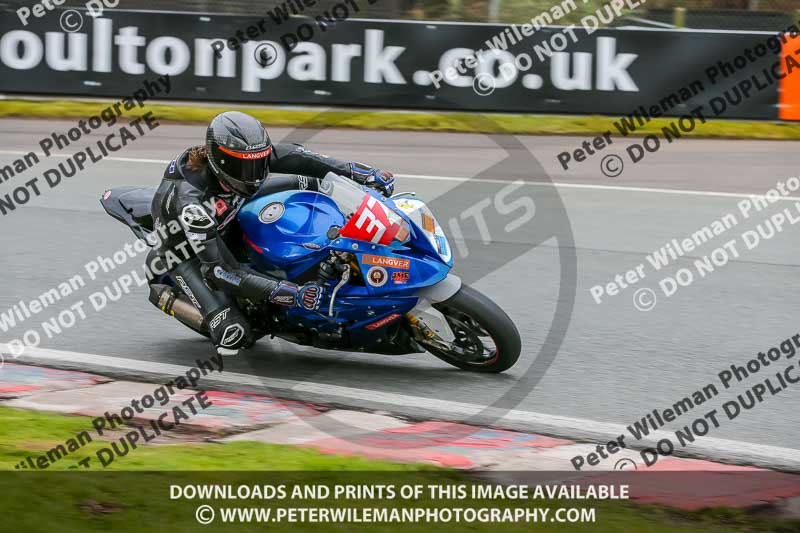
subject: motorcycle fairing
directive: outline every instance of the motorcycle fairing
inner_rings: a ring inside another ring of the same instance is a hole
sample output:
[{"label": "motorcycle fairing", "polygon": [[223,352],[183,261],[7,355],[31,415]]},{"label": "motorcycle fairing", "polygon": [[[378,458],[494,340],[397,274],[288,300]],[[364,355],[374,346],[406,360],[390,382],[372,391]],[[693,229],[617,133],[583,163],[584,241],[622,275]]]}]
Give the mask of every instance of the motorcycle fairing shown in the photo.
[{"label": "motorcycle fairing", "polygon": [[[332,228],[344,228],[348,221],[335,202],[325,194],[309,191],[283,191],[252,199],[240,210],[239,219],[254,267],[264,272],[285,271],[287,279],[293,281],[313,270],[333,251],[347,252],[355,255],[364,283],[349,283],[341,287],[334,302],[333,315],[329,316],[327,307],[316,312],[298,308],[285,310],[287,320],[323,331],[345,325],[353,348],[379,352],[388,332],[403,321],[403,316],[420,303],[417,293],[446,279],[452,264],[452,257],[444,258],[425,228],[421,227],[389,199],[372,196],[408,223],[409,232],[404,243],[392,238],[390,245],[340,236],[330,239]],[[376,278],[369,278],[371,272],[381,274]],[[375,195],[370,190],[364,194]]]},{"label": "motorcycle fairing", "polygon": [[245,243],[248,256],[259,269],[265,272],[277,269],[285,272],[288,279],[295,280],[299,275],[313,267],[328,256],[327,248],[330,242],[327,233],[331,226],[342,227],[346,221],[335,202],[325,195],[307,191],[282,191],[256,198],[244,205],[239,214],[239,220],[245,236]]},{"label": "motorcycle fairing", "polygon": [[120,187],[105,191],[101,199],[101,205],[108,214],[129,227],[139,239],[145,239],[146,235],[153,231],[153,220],[151,212],[152,202],[156,192],[156,188],[127,187]]}]

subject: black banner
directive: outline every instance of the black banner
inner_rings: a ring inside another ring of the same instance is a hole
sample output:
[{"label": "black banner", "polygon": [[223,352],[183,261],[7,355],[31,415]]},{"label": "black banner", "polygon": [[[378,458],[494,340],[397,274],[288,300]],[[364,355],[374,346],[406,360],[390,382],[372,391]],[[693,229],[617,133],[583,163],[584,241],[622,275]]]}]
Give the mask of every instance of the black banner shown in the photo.
[{"label": "black banner", "polygon": [[[643,105],[645,116],[682,116],[715,98],[736,86],[742,89],[726,102],[718,117],[776,119],[780,50],[767,44],[770,34],[649,30],[615,30],[475,24],[356,20],[358,0],[347,0],[348,9],[325,17],[276,19],[264,12],[251,17],[141,12],[108,9],[94,19],[84,11],[68,16],[57,10],[22,22],[14,11],[4,11],[0,23],[0,91],[10,93],[124,97],[148,80],[170,75],[169,98],[283,104],[347,105],[475,111],[629,114]],[[746,50],[760,50],[762,55],[744,56]]]}]

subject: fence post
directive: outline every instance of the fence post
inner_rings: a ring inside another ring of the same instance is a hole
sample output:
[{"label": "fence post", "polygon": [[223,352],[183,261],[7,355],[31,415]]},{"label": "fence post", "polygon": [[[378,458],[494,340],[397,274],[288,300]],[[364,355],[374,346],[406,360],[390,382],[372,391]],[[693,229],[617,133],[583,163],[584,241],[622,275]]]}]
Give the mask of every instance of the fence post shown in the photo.
[{"label": "fence post", "polygon": [[461,19],[463,12],[463,7],[462,0],[448,0],[449,10],[449,18],[454,19]]},{"label": "fence post", "polygon": [[488,16],[489,22],[498,22],[499,18],[500,2],[502,0],[489,0],[489,9]]},{"label": "fence post", "polygon": [[686,19],[686,8],[682,7],[675,7],[673,13],[673,25],[680,28],[684,28]]}]

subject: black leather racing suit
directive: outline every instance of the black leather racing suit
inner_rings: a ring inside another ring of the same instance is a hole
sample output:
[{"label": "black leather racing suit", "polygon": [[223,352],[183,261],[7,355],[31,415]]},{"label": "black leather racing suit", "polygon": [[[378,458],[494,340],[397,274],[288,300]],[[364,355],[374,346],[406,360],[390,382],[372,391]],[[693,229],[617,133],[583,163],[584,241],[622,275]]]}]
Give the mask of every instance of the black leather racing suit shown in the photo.
[{"label": "black leather racing suit", "polygon": [[[181,255],[190,258],[171,268],[170,273],[182,291],[203,316],[212,340],[216,346],[231,349],[246,347],[252,340],[250,327],[239,309],[233,296],[238,296],[258,301],[277,295],[275,302],[285,306],[290,297],[283,293],[280,281],[241,267],[225,242],[239,237],[236,216],[245,199],[233,193],[224,191],[209,168],[202,171],[193,171],[186,167],[190,150],[186,150],[170,163],[153,200],[152,211],[155,226],[181,227],[176,233],[164,232],[166,237],[157,253],[162,257],[169,252],[177,256],[176,247],[180,247]],[[353,177],[350,163],[312,152],[297,144],[275,144],[269,159],[269,172],[274,173],[293,174],[321,178],[332,172],[360,181],[358,176]],[[192,247],[185,246],[191,240]]]}]

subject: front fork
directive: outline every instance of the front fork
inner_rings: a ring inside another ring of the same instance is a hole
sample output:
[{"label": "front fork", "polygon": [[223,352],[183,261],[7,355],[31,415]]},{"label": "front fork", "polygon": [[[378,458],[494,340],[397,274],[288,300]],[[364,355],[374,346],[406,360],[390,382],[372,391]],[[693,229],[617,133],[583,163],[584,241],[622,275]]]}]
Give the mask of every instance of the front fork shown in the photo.
[{"label": "front fork", "polygon": [[416,339],[422,343],[448,345],[455,340],[455,334],[452,330],[444,315],[433,306],[433,304],[448,300],[461,289],[461,279],[449,273],[446,278],[435,285],[421,290],[417,293],[419,300],[417,304],[406,316]]}]

